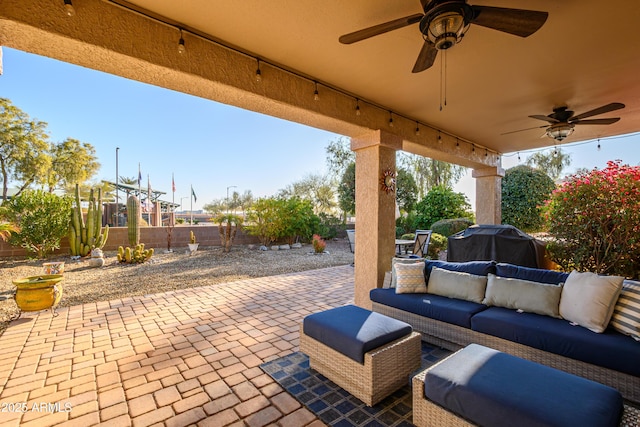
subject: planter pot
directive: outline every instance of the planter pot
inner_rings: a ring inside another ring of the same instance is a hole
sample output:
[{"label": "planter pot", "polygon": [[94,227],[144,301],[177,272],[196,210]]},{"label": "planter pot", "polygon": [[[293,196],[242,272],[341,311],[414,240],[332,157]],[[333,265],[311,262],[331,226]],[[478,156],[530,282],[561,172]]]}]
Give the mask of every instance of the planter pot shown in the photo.
[{"label": "planter pot", "polygon": [[16,287],[15,299],[16,303],[21,311],[38,311],[47,309],[51,309],[54,315],[54,309],[60,301],[62,296],[62,284],[58,283],[64,278],[61,274],[55,274],[51,275],[32,276],[18,279],[12,282]]},{"label": "planter pot", "polygon": [[194,252],[198,249],[199,243],[189,243],[188,245],[190,252]]}]

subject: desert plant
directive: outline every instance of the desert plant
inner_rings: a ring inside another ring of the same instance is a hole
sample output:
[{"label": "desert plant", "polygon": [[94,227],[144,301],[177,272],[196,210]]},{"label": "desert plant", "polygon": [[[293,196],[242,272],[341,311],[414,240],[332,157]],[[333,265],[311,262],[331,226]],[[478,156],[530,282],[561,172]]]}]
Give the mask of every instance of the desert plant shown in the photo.
[{"label": "desert plant", "polygon": [[427,194],[416,206],[416,221],[414,225],[415,229],[432,229],[432,224],[442,219],[459,218],[466,218],[473,220],[474,216],[471,210],[471,207],[466,197],[463,193],[456,193],[450,188],[442,186],[436,186],[430,190]]},{"label": "desert plant", "polygon": [[507,170],[502,181],[501,197],[502,223],[509,224],[526,231],[540,231],[545,223],[542,214],[542,210],[544,203],[549,197],[555,187],[555,183],[544,171],[524,165],[520,165]]},{"label": "desert plant", "polygon": [[463,230],[464,230],[474,224],[474,222],[467,218],[455,218],[451,219],[446,219],[440,220],[432,224],[431,229],[434,234],[439,234],[443,236],[448,237]]},{"label": "desert plant", "polygon": [[326,247],[326,241],[322,239],[319,235],[315,234],[312,238],[312,245],[316,254],[323,253]]},{"label": "desert plant", "polygon": [[447,249],[448,243],[448,239],[443,235],[435,232],[431,234],[429,245],[427,252],[427,256],[431,259],[438,259],[440,252]]},{"label": "desert plant", "polygon": [[165,230],[167,234],[167,252],[171,252],[172,236],[174,225],[170,223],[165,227]]},{"label": "desert plant", "polygon": [[190,234],[189,243],[192,244],[196,244],[196,237],[193,231],[191,229]]},{"label": "desert plant", "polygon": [[154,248],[146,249],[144,243],[142,243],[137,245],[133,248],[129,247],[124,248],[123,246],[119,246],[117,255],[117,259],[119,263],[143,263],[150,259],[154,253]]},{"label": "desert plant", "polygon": [[218,223],[218,229],[221,242],[225,252],[229,252],[234,239],[239,228],[242,224],[242,217],[235,214],[220,214],[213,219],[214,222]]},{"label": "desert plant", "polygon": [[13,232],[19,232],[19,228],[13,224],[8,222],[0,222],[0,237],[3,241],[7,241]]},{"label": "desert plant", "polygon": [[67,234],[71,207],[71,198],[67,196],[62,197],[40,190],[27,190],[3,204],[4,218],[21,230],[14,233],[8,238],[10,244],[24,248],[27,252],[43,259],[47,254],[60,247],[61,238]]},{"label": "desert plant", "polygon": [[109,226],[102,227],[102,203],[101,188],[97,189],[97,200],[94,196],[94,190],[91,189],[88,202],[87,218],[85,223],[80,202],[80,195],[79,184],[75,185],[75,205],[71,212],[71,218],[68,229],[68,236],[71,256],[87,256],[92,249],[102,249],[108,240]]},{"label": "desert plant", "polygon": [[582,172],[572,176],[557,189],[553,193],[547,207],[546,216],[550,234],[555,238],[547,247],[554,261],[567,270],[574,268],[581,271],[591,271],[603,274],[614,274],[638,279],[640,273],[640,166],[622,165],[620,161],[609,161],[606,168]]},{"label": "desert plant", "polygon": [[130,246],[137,246],[140,242],[140,230],[141,210],[140,203],[137,197],[133,195],[130,195],[127,200],[127,210],[128,232],[128,241]]}]

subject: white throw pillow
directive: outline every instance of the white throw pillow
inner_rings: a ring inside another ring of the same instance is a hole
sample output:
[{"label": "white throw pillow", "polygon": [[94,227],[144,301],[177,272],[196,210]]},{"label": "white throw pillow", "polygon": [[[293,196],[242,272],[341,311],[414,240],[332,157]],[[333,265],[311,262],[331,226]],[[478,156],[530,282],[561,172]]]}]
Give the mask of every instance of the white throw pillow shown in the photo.
[{"label": "white throw pillow", "polygon": [[621,290],[624,278],[617,276],[600,276],[594,273],[586,272],[581,273],[574,270],[569,275],[563,287],[559,308],[560,314],[563,318],[598,333],[604,332],[610,320]]},{"label": "white throw pillow", "polygon": [[426,293],[427,289],[424,276],[424,262],[416,262],[411,264],[399,263],[395,265],[397,280],[395,289],[397,294],[406,293]]},{"label": "white throw pillow", "polygon": [[560,318],[559,306],[562,290],[562,286],[541,283],[513,278],[503,278],[490,273],[488,276],[487,286],[483,304],[490,306],[497,306]]},{"label": "white throw pillow", "polygon": [[629,335],[636,340],[640,342],[640,282],[634,281],[624,280],[622,290],[614,309],[610,324],[615,330],[624,334]]},{"label": "white throw pillow", "polygon": [[484,298],[487,281],[487,277],[483,276],[473,275],[468,273],[451,271],[434,266],[431,271],[427,288],[428,292],[432,294],[461,299],[478,303],[482,303]]}]

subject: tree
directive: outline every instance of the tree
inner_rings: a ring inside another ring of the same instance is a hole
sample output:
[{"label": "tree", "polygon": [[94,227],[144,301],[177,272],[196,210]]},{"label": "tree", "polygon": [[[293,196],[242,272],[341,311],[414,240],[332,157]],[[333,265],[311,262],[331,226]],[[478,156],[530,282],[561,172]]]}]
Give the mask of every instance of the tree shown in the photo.
[{"label": "tree", "polygon": [[397,181],[396,198],[397,202],[400,208],[406,212],[410,212],[414,210],[417,199],[417,185],[413,176],[404,168],[398,168],[397,172],[396,183]]},{"label": "tree", "polygon": [[430,190],[424,198],[417,204],[416,209],[417,212],[415,228],[429,229],[433,223],[442,219],[465,218],[473,220],[473,214],[469,203],[466,197],[463,193],[456,193],[450,188],[443,186],[436,186]]},{"label": "tree", "polygon": [[346,214],[355,214],[355,162],[351,162],[347,167],[342,176],[338,189],[339,208]]},{"label": "tree", "polygon": [[47,142],[46,123],[30,119],[28,115],[12,104],[10,100],[0,97],[0,171],[2,182],[2,200],[7,200],[8,185],[11,180],[19,186],[16,196],[20,194],[33,183],[44,180],[51,165],[51,161],[48,151],[49,147]]},{"label": "tree", "polygon": [[278,192],[279,197],[289,198],[294,197],[311,202],[314,212],[328,214],[336,205],[334,192],[330,184],[327,183],[327,178],[318,174],[309,174],[301,180],[293,183]]},{"label": "tree", "polygon": [[343,137],[341,137],[336,140],[330,141],[325,150],[327,155],[326,160],[329,177],[336,183],[344,174],[349,165],[355,162],[355,153],[350,148],[350,141]]},{"label": "tree", "polygon": [[72,138],[68,138],[62,142],[51,144],[49,150],[51,161],[51,167],[42,183],[48,187],[48,191],[51,192],[57,187],[71,189],[77,183],[82,185],[87,181],[92,178],[99,169],[100,165],[95,154],[95,149],[90,143],[84,143]]},{"label": "tree", "polygon": [[11,236],[9,242],[13,245],[18,245],[41,258],[45,257],[48,253],[60,247],[60,240],[68,231],[72,202],[69,196],[61,197],[42,190],[25,190],[24,192],[5,203],[6,207],[6,218],[21,230]]},{"label": "tree", "polygon": [[466,168],[445,162],[436,160],[421,156],[408,153],[398,153],[397,161],[400,166],[408,171],[413,176],[417,186],[418,194],[418,198],[423,198],[428,191],[437,186],[452,187],[464,175]]},{"label": "tree", "polygon": [[542,214],[542,207],[556,186],[553,181],[544,171],[524,165],[520,165],[507,170],[502,181],[502,195],[501,199],[502,223],[512,225],[525,231],[538,231],[543,227],[544,221]]},{"label": "tree", "polygon": [[547,154],[541,152],[537,152],[528,157],[526,161],[526,164],[541,170],[544,172],[555,181],[559,179],[562,173],[563,169],[571,164],[571,155],[563,152],[560,148],[555,148]]}]

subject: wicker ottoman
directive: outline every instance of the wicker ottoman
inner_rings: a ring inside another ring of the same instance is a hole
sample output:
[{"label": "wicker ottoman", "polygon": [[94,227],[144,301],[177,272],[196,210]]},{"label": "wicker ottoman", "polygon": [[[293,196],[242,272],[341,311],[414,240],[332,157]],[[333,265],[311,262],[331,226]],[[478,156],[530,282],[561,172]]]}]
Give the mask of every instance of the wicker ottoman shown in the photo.
[{"label": "wicker ottoman", "polygon": [[438,426],[468,426],[483,425],[495,427],[514,426],[533,426],[564,427],[568,426],[593,427],[617,427],[623,414],[623,401],[619,392],[613,388],[561,371],[475,344],[471,344],[413,377],[413,422],[417,427]]},{"label": "wicker ottoman", "polygon": [[300,328],[300,350],[309,356],[311,367],[368,405],[373,406],[398,389],[409,383],[409,375],[421,366],[421,343],[420,334],[413,332],[409,324],[391,318],[356,306],[350,305],[313,314],[305,318]]}]

